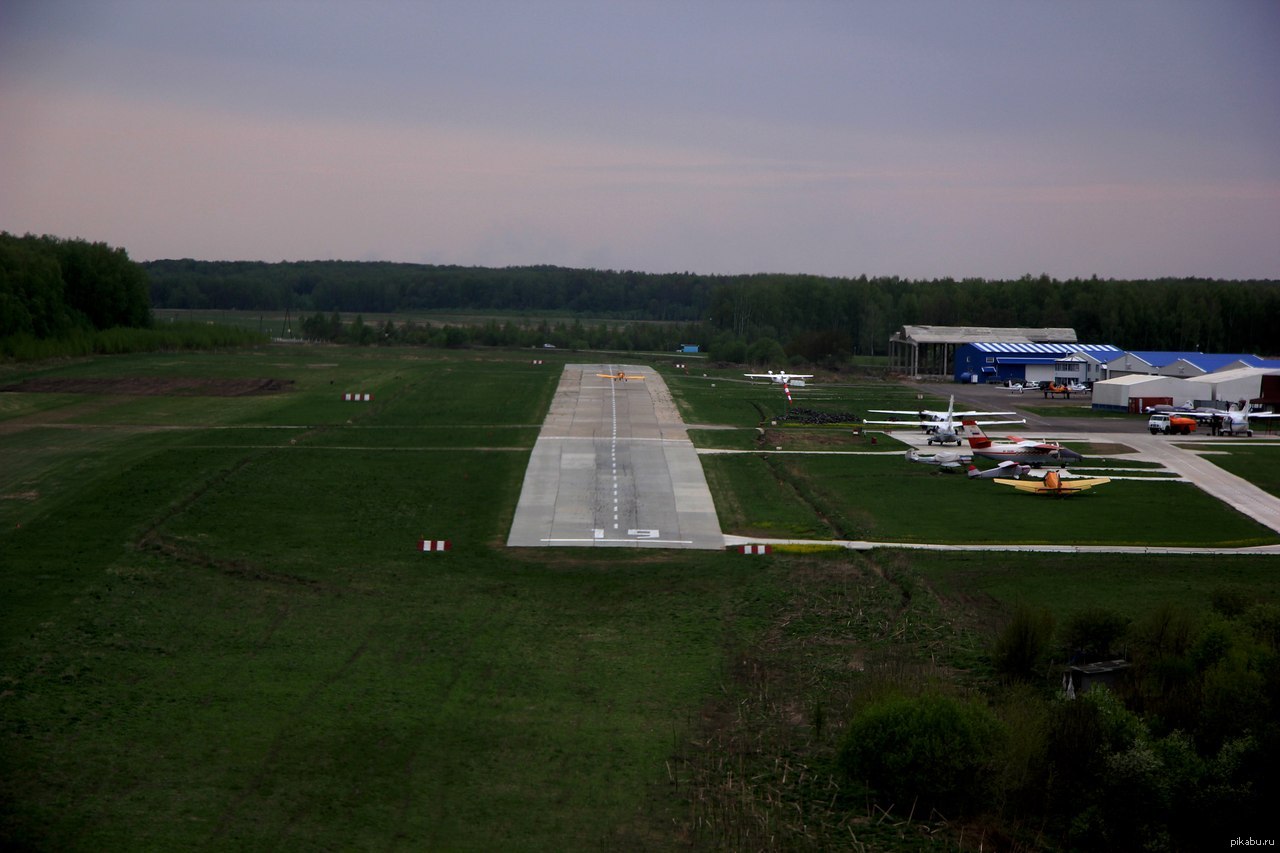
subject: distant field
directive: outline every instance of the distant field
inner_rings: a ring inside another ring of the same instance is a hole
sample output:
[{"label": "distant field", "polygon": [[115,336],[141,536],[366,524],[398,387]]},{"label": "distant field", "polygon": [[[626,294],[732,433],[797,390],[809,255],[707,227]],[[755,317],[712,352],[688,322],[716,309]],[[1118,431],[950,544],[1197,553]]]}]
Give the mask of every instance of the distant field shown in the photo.
[{"label": "distant field", "polygon": [[[777,556],[503,548],[529,453],[567,355],[552,352],[537,366],[525,352],[471,353],[285,345],[231,353],[131,356],[2,367],[0,383],[71,379],[112,393],[0,393],[0,599],[0,839],[13,849],[637,849],[766,847],[771,836],[837,849],[855,833],[874,850],[906,845],[900,823],[869,820],[867,804],[839,801],[827,760],[858,693],[886,672],[941,665],[966,685],[989,678],[982,625],[1020,597],[1048,601],[1068,611],[1105,598],[1136,610],[1173,595],[1202,607],[1215,578],[1276,598],[1275,561],[1268,558],[1154,559],[900,553]],[[1176,534],[1180,541],[1257,541],[1260,535],[1168,484],[1115,484],[1077,503],[1043,502],[905,464],[896,454],[844,459],[734,456],[704,460],[726,525],[824,538],[851,531],[893,539],[1131,541]],[[781,389],[679,375],[663,367],[690,421],[737,426],[736,441],[756,442],[757,405],[771,412]],[[286,381],[277,392],[241,396],[120,393],[177,381]],[[874,382],[825,393],[824,406],[854,406],[915,395]],[[415,548],[420,537],[451,539],[453,551],[425,555]],[[825,444],[823,435],[792,433],[778,440]],[[372,393],[371,403],[343,402],[345,392]]]}]

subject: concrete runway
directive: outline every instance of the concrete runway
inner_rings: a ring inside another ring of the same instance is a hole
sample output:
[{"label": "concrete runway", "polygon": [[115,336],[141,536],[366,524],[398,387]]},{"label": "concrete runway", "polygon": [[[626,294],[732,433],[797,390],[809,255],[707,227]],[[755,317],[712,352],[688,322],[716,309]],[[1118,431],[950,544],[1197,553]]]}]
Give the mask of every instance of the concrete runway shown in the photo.
[{"label": "concrete runway", "polygon": [[[532,453],[507,543],[511,547],[569,546],[673,548],[723,550],[725,542],[701,465],[665,383],[652,368],[633,365],[601,364],[567,364]],[[645,377],[643,381],[616,381],[595,375],[620,371]]]}]

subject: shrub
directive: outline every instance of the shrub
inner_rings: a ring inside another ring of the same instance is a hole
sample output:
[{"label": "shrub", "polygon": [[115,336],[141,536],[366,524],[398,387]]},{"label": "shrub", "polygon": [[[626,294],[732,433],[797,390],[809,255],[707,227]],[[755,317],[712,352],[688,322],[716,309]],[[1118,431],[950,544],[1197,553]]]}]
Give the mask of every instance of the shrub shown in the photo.
[{"label": "shrub", "polygon": [[1009,678],[1020,680],[1030,680],[1046,659],[1053,633],[1053,616],[1047,609],[1023,604],[1018,606],[1009,622],[997,637],[993,654],[993,662],[998,673]]},{"label": "shrub", "polygon": [[918,814],[934,808],[948,816],[968,812],[986,802],[992,766],[1004,734],[997,720],[985,706],[936,694],[910,698],[897,697],[873,704],[858,714],[851,724],[840,751],[839,764],[851,780],[864,784],[891,808],[915,809]]},{"label": "shrub", "polygon": [[1117,612],[1104,608],[1092,608],[1075,613],[1064,625],[1062,640],[1069,659],[1079,658],[1084,662],[1108,659],[1116,656],[1116,650],[1128,627],[1130,620]]}]

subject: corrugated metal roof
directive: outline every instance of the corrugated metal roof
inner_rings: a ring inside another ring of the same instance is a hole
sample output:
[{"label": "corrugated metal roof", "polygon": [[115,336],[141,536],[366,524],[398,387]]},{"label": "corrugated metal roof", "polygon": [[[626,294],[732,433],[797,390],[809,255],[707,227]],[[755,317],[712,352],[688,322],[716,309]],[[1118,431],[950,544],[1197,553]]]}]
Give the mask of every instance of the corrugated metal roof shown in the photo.
[{"label": "corrugated metal roof", "polygon": [[1016,343],[1051,342],[1071,343],[1077,339],[1073,328],[1033,328],[967,327],[921,325],[904,325],[894,337],[919,343],[939,343],[962,344],[979,341]]},{"label": "corrugated metal roof", "polygon": [[1032,355],[1039,355],[1049,357],[1062,357],[1078,352],[1093,354],[1103,353],[1109,355],[1122,353],[1120,349],[1113,345],[1079,344],[1069,343],[1017,343],[976,341],[971,343],[974,348],[981,352]]}]

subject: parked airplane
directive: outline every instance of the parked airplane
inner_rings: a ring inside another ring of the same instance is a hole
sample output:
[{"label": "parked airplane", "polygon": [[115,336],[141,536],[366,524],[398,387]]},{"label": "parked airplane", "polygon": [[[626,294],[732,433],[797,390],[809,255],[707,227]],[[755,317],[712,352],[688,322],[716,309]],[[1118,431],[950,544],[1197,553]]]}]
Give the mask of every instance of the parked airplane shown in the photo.
[{"label": "parked airplane", "polygon": [[906,451],[905,457],[908,461],[938,466],[945,471],[955,471],[972,461],[972,455],[952,452],[942,452],[926,455],[922,455],[913,449]]},{"label": "parked airplane", "polygon": [[764,374],[743,374],[749,378],[755,378],[768,379],[774,383],[799,387],[805,387],[805,379],[813,378],[813,374],[793,374],[785,372],[776,372],[770,370]]},{"label": "parked airplane", "polygon": [[[1014,414],[1013,412],[954,412],[954,395],[951,395],[946,413],[927,410],[920,410],[915,412],[887,410],[868,410],[874,413],[908,415],[914,415],[919,418],[918,425],[929,434],[927,444],[937,444],[955,443],[958,447],[962,441],[961,434],[964,428],[958,418],[971,418],[976,416]],[[989,426],[1011,424],[1026,424],[1025,419],[1017,420],[972,422],[976,424]],[[866,420],[865,424],[895,426],[907,426],[910,422],[898,421],[880,421]],[[970,420],[964,420],[964,425],[968,424]]]},{"label": "parked airplane", "polygon": [[997,478],[993,481],[999,484],[1011,486],[1019,490],[1037,494],[1051,495],[1063,497],[1090,489],[1096,486],[1110,482],[1110,478],[1102,477],[1096,478],[1064,479],[1055,471],[1049,471],[1045,476],[1043,481],[1033,480],[1017,480]]},{"label": "parked airplane", "polygon": [[1007,459],[991,469],[982,470],[973,465],[968,466],[967,474],[970,479],[985,479],[1008,478],[1020,479],[1030,474],[1031,466],[1023,464]]},{"label": "parked airplane", "polygon": [[633,380],[644,381],[645,376],[636,374],[628,374],[623,371],[619,371],[616,373],[596,373],[597,377],[610,379],[614,381],[629,381]]},{"label": "parked airplane", "polygon": [[1057,443],[1041,442],[1022,439],[1016,436],[1008,436],[1011,443],[994,444],[983,432],[979,424],[975,421],[966,419],[963,424],[969,432],[968,440],[974,454],[980,456],[1002,462],[1008,460],[1036,467],[1051,465],[1066,467],[1069,463],[1081,461],[1083,457],[1077,452],[1064,447]]},{"label": "parked airplane", "polygon": [[1208,407],[1190,408],[1163,406],[1150,407],[1153,412],[1164,411],[1185,418],[1193,418],[1202,423],[1212,425],[1216,423],[1218,434],[1235,436],[1242,434],[1251,438],[1253,431],[1249,421],[1257,419],[1266,420],[1280,418],[1280,413],[1258,412],[1248,411],[1240,405],[1233,403],[1225,410]]}]

